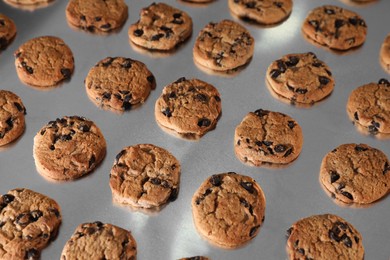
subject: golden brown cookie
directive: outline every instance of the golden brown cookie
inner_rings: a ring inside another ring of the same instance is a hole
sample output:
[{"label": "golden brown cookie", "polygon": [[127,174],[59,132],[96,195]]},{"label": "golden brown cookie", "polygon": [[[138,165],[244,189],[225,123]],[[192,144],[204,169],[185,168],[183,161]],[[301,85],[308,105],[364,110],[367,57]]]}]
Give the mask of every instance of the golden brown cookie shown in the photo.
[{"label": "golden brown cookie", "polygon": [[257,23],[267,25],[275,24],[285,20],[290,14],[292,10],[293,4],[292,0],[228,0],[228,5],[231,12],[235,15],[242,19],[256,22]]},{"label": "golden brown cookie", "polygon": [[353,203],[364,204],[371,203],[387,195],[390,190],[390,166],[389,161],[384,153],[377,149],[371,147],[365,144],[343,144],[328,153],[323,159],[320,171],[320,178],[321,182],[324,186],[332,195],[336,199],[346,203]]},{"label": "golden brown cookie", "polygon": [[11,190],[0,197],[0,259],[25,260],[34,260],[40,258],[40,252],[56,237],[61,221],[60,207],[54,200],[42,194],[26,189],[21,188]]},{"label": "golden brown cookie", "polygon": [[16,34],[16,26],[13,20],[3,14],[0,14],[0,51],[6,49],[9,44],[11,43],[14,38]]},{"label": "golden brown cookie", "polygon": [[135,240],[131,234],[131,232],[114,225],[109,224],[105,224],[99,221],[95,221],[97,222],[80,224],[76,229],[74,233],[64,246],[61,256],[61,260],[102,259],[122,259],[135,260],[137,255],[137,245]]},{"label": "golden brown cookie", "polygon": [[331,259],[348,260],[352,259],[357,260],[364,260],[364,248],[362,242],[362,236],[350,223],[338,216],[329,214],[325,214],[323,215],[314,215],[300,220],[293,224],[291,228],[288,231],[287,251],[290,260],[301,259]]},{"label": "golden brown cookie", "polygon": [[139,208],[156,208],[176,199],[179,191],[180,175],[180,164],[176,158],[165,149],[149,144],[141,144],[127,147],[126,147],[117,155],[110,174],[110,185],[114,200],[120,203],[127,204]]},{"label": "golden brown cookie", "polygon": [[77,116],[66,116],[49,122],[38,132],[34,138],[33,154],[38,172],[44,176],[56,180],[72,180],[80,177],[92,171],[104,158],[106,151],[106,142],[99,128],[91,121],[85,118]]},{"label": "golden brown cookie", "polygon": [[53,86],[64,80],[70,79],[74,69],[74,60],[72,52],[62,39],[52,36],[44,36],[42,37],[34,38],[21,45],[14,53],[16,70],[20,80],[29,85],[40,87],[46,87]]},{"label": "golden brown cookie", "polygon": [[153,3],[140,11],[140,19],[134,24],[130,26],[128,32],[129,38],[134,44],[148,49],[165,51],[174,49],[178,45],[187,39],[191,35],[193,26],[191,17],[185,12],[164,3]]},{"label": "golden brown cookie", "polygon": [[122,111],[131,109],[132,106],[143,103],[149,95],[151,90],[155,88],[156,85],[154,76],[142,62],[122,57],[108,57],[98,62],[93,68],[91,68],[85,80],[86,91],[91,100],[97,105],[106,108]]},{"label": "golden brown cookie", "polygon": [[25,127],[25,118],[26,110],[21,99],[17,95],[12,92],[4,90],[0,90],[0,146],[5,145],[13,141],[19,137],[24,131]]},{"label": "golden brown cookie", "polygon": [[390,34],[388,34],[383,42],[381,46],[380,53],[380,60],[383,66],[389,74],[390,72]]},{"label": "golden brown cookie", "polygon": [[356,13],[340,7],[331,5],[326,5],[315,8],[311,11],[306,18],[302,26],[302,30],[304,34],[314,41],[322,45],[324,45],[332,49],[340,50],[344,51],[363,44],[365,40],[367,32],[367,26],[363,18]]},{"label": "golden brown cookie", "polygon": [[218,23],[210,23],[201,30],[195,42],[193,49],[193,57],[195,62],[202,66],[215,71],[230,71],[246,64],[249,62],[253,55],[254,49],[254,39],[246,28],[235,22],[230,20],[223,20]]},{"label": "golden brown cookie", "polygon": [[116,29],[122,26],[126,20],[128,16],[128,8],[124,0],[70,0],[66,8],[66,17],[68,22],[72,25],[79,28],[92,32],[99,31],[104,32],[108,32],[114,29]]},{"label": "golden brown cookie", "polygon": [[287,115],[277,112],[260,109],[253,112],[248,113],[240,124],[236,127],[234,139],[234,148],[237,158],[244,163],[253,166],[260,166],[265,163],[274,164],[286,164],[291,162],[298,157],[302,149],[303,141],[302,129],[296,121]]},{"label": "golden brown cookie", "polygon": [[252,239],[258,234],[260,227],[264,221],[266,201],[262,190],[255,180],[249,177],[231,172],[213,175],[205,180],[195,193],[192,199],[192,210],[194,223],[199,233],[211,242],[221,247],[228,248],[234,248],[242,245]]}]

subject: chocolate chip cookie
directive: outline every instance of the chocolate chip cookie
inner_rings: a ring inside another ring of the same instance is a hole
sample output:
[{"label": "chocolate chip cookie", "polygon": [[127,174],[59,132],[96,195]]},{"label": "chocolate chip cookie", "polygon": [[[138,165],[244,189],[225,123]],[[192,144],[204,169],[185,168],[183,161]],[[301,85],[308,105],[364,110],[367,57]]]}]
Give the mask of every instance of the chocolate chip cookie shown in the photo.
[{"label": "chocolate chip cookie", "polygon": [[38,172],[44,176],[56,180],[72,180],[80,177],[90,172],[102,161],[106,151],[106,142],[99,128],[91,121],[85,118],[77,116],[66,116],[49,122],[38,132],[34,138],[33,154]]},{"label": "chocolate chip cookie", "polygon": [[381,79],[378,83],[370,83],[357,88],[351,92],[347,104],[347,112],[349,117],[354,123],[370,133],[374,135],[379,133],[390,134],[390,85],[389,81],[385,79]]},{"label": "chocolate chip cookie", "polygon": [[263,164],[286,164],[291,162],[297,158],[302,150],[303,140],[302,130],[299,124],[293,119],[287,115],[277,112],[259,109],[254,112],[248,113],[240,124],[236,127],[234,139],[234,148],[237,158],[244,163],[253,166],[260,166]]},{"label": "chocolate chip cookie", "polygon": [[4,90],[0,90],[0,146],[5,145],[13,141],[19,137],[24,131],[25,127],[25,119],[26,109],[23,104],[21,99],[17,95],[12,92]]},{"label": "chocolate chip cookie", "polygon": [[86,91],[91,100],[97,105],[103,108],[112,109],[122,111],[131,109],[132,106],[143,103],[149,95],[151,90],[155,88],[156,85],[154,76],[142,62],[122,57],[108,57],[98,62],[93,68],[91,68],[85,80]]},{"label": "chocolate chip cookie", "polygon": [[0,51],[4,50],[11,42],[14,38],[16,34],[16,26],[12,19],[3,14],[0,14]]},{"label": "chocolate chip cookie", "polygon": [[178,194],[180,178],[180,164],[174,156],[164,149],[150,144],[141,144],[132,146],[125,148],[117,155],[110,174],[110,185],[114,200],[120,203],[127,204],[139,208],[156,208],[176,199]]},{"label": "chocolate chip cookie", "polygon": [[355,203],[364,204],[371,203],[387,195],[390,190],[390,166],[389,161],[386,156],[382,151],[371,147],[365,144],[343,144],[327,154],[322,161],[320,172],[320,179],[325,188],[337,199],[345,203]]},{"label": "chocolate chip cookie", "polygon": [[108,32],[114,29],[120,28],[124,23],[128,16],[128,8],[124,0],[70,0],[66,8],[66,17],[68,22],[72,25],[79,28],[92,32],[98,31],[103,32]]},{"label": "chocolate chip cookie", "polygon": [[277,94],[289,100],[293,103],[313,104],[318,101],[323,99],[331,93],[335,84],[329,67],[322,61],[318,59],[314,53],[310,52],[309,53],[293,54],[286,55],[272,63],[268,68],[266,75],[267,82],[273,91]]},{"label": "chocolate chip cookie", "polygon": [[390,34],[388,34],[385,39],[381,46],[380,53],[380,60],[383,66],[386,70],[386,71],[390,73]]},{"label": "chocolate chip cookie", "polygon": [[290,14],[292,10],[293,4],[292,0],[228,0],[228,5],[231,12],[235,15],[242,19],[247,20],[253,21],[260,24],[269,25],[278,23],[286,19]]},{"label": "chocolate chip cookie", "polygon": [[134,44],[148,49],[165,51],[174,49],[179,44],[186,40],[191,35],[193,26],[191,17],[185,12],[164,3],[153,3],[140,11],[140,19],[134,24],[130,26],[128,32],[129,38]]},{"label": "chocolate chip cookie", "polygon": [[11,190],[0,197],[0,230],[1,234],[0,239],[0,259],[14,259],[12,260],[36,259],[40,259],[40,252],[56,237],[61,221],[60,207],[54,200],[42,194],[26,189],[21,188]]},{"label": "chocolate chip cookie", "polygon": [[80,224],[76,229],[74,233],[64,246],[61,256],[61,260],[97,259],[136,259],[137,253],[137,247],[136,242],[131,233],[131,232],[111,224],[105,224],[99,221],[95,221],[97,222]]},{"label": "chocolate chip cookie", "polygon": [[209,131],[215,128],[221,113],[222,108],[220,95],[217,89],[213,86],[205,82],[198,79],[187,79],[183,77],[163,88],[162,94],[157,100],[155,106],[155,117],[158,124],[169,132],[190,139],[195,139],[199,138]]},{"label": "chocolate chip cookie", "polygon": [[194,223],[199,233],[211,242],[221,247],[228,248],[234,248],[242,245],[252,239],[258,234],[260,227],[264,221],[266,201],[261,187],[250,177],[231,172],[213,175],[205,180],[200,187],[195,193],[192,199],[192,210]]},{"label": "chocolate chip cookie", "polygon": [[331,5],[324,5],[314,9],[309,13],[304,22],[302,28],[303,33],[310,39],[322,45],[324,45],[332,49],[340,50],[344,51],[363,44],[365,40],[367,32],[367,26],[363,18],[356,13],[340,7]]},{"label": "chocolate chip cookie", "polygon": [[362,242],[362,236],[350,223],[338,216],[330,214],[325,214],[323,215],[314,215],[300,220],[293,224],[291,228],[287,232],[288,236],[287,247],[287,251],[290,259],[338,259],[342,260],[357,259],[362,260],[364,257],[364,248]]},{"label": "chocolate chip cookie", "polygon": [[216,23],[211,22],[200,31],[193,48],[193,55],[194,61],[200,65],[212,70],[219,71],[230,71],[235,69],[248,63],[253,56],[254,48],[254,39],[246,28],[235,22],[230,20],[223,20],[222,22]]},{"label": "chocolate chip cookie", "polygon": [[40,87],[46,87],[53,86],[64,80],[70,79],[74,69],[74,60],[72,52],[62,39],[52,36],[44,36],[42,37],[34,38],[21,45],[14,53],[16,70],[20,80],[29,85]]}]

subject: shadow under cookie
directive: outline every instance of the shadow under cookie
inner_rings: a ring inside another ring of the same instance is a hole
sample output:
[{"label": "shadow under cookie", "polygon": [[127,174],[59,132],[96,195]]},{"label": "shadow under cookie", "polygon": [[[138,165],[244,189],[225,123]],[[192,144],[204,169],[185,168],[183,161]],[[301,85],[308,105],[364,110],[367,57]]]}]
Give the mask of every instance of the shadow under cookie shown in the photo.
[{"label": "shadow under cookie", "polygon": [[245,64],[230,70],[222,71],[213,70],[201,64],[195,59],[193,58],[194,63],[197,68],[202,71],[209,75],[216,76],[224,77],[228,78],[232,78],[236,76],[240,73],[246,68],[248,67],[252,59],[251,57]]},{"label": "shadow under cookie", "polygon": [[234,13],[230,10],[229,11],[231,16],[237,21],[242,21],[249,25],[254,27],[257,29],[262,29],[273,28],[278,26],[282,24],[286,21],[287,21],[291,14],[291,13],[288,15],[283,19],[275,23],[267,24],[261,23],[252,18],[251,18],[248,16],[241,16]]},{"label": "shadow under cookie", "polygon": [[109,31],[104,31],[96,30],[96,28],[92,26],[88,27],[79,27],[75,25],[74,25],[67,20],[67,23],[70,28],[74,31],[77,32],[81,32],[86,33],[90,35],[103,36],[108,36],[116,34],[118,34],[122,31],[123,27],[124,26],[117,28],[112,29]]}]

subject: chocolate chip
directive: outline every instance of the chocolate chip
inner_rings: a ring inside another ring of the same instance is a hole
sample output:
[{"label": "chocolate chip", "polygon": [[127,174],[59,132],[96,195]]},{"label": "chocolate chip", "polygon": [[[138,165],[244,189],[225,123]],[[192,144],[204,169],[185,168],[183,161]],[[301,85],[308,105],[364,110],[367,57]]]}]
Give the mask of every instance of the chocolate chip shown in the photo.
[{"label": "chocolate chip", "polygon": [[260,226],[258,225],[259,226],[255,226],[251,228],[249,235],[251,237],[255,235],[257,231]]},{"label": "chocolate chip", "polygon": [[122,107],[123,108],[125,109],[123,110],[130,110],[132,106],[131,101],[130,103],[132,96],[131,94],[127,95],[126,95],[123,100]]},{"label": "chocolate chip", "polygon": [[107,29],[111,28],[111,24],[110,23],[106,23],[106,24],[100,26],[101,29]]},{"label": "chocolate chip", "polygon": [[0,26],[5,26],[5,21],[2,19],[0,19]]},{"label": "chocolate chip", "polygon": [[49,149],[53,151],[54,149],[55,151],[55,146],[54,145],[50,145],[49,148]]},{"label": "chocolate chip", "polygon": [[126,153],[126,150],[123,150],[117,154],[116,157],[116,162],[118,162],[121,157]]},{"label": "chocolate chip", "polygon": [[299,62],[299,58],[295,56],[290,56],[289,59],[289,61],[286,61],[285,64],[289,67],[291,67],[296,66]]},{"label": "chocolate chip", "polygon": [[269,146],[270,146],[274,143],[271,141],[262,141],[263,144],[268,147]]},{"label": "chocolate chip", "polygon": [[290,236],[293,230],[293,229],[291,226],[286,232],[286,238],[288,239]]},{"label": "chocolate chip", "polygon": [[163,25],[163,26],[160,27],[161,30],[165,32],[165,37],[169,38],[168,37],[172,34],[173,34],[173,33],[172,29]]},{"label": "chocolate chip", "polygon": [[295,90],[295,88],[294,88],[287,83],[287,87],[289,90],[290,91],[294,92]]},{"label": "chocolate chip", "polygon": [[138,37],[142,36],[144,32],[143,31],[142,29],[137,29],[133,32],[134,36]]},{"label": "chocolate chip", "polygon": [[352,241],[346,234],[342,235],[345,236],[342,240],[345,246],[347,246],[349,248],[353,247],[352,246]]},{"label": "chocolate chip", "polygon": [[94,32],[95,28],[92,24],[91,26],[86,27],[85,29],[85,27],[83,28],[90,32]]},{"label": "chocolate chip", "polygon": [[161,111],[167,118],[168,116],[168,118],[172,116],[172,113],[169,107],[165,108],[165,109]]},{"label": "chocolate chip", "polygon": [[350,195],[350,193],[345,191],[341,191],[341,194],[351,200],[353,200],[353,197],[351,193]]},{"label": "chocolate chip", "polygon": [[359,238],[356,236],[354,236],[354,239],[356,243],[359,243]]},{"label": "chocolate chip", "polygon": [[288,121],[288,126],[291,130],[292,129],[296,126],[296,123],[293,121]]},{"label": "chocolate chip", "polygon": [[39,218],[43,216],[43,212],[39,210],[34,210],[30,212],[30,218],[32,222],[36,222]]},{"label": "chocolate chip", "polygon": [[306,53],[310,55],[314,58],[312,59],[317,59],[317,58],[316,54],[312,52],[310,52]]},{"label": "chocolate chip", "polygon": [[345,21],[340,19],[336,19],[335,22],[335,28],[337,29],[341,27],[345,24]]},{"label": "chocolate chip", "polygon": [[6,122],[7,123],[9,127],[7,128],[13,128],[13,121],[12,117],[11,117],[7,119]]},{"label": "chocolate chip", "polygon": [[308,90],[306,89],[300,88],[298,88],[294,91],[300,94],[304,94],[307,93]]},{"label": "chocolate chip", "polygon": [[13,200],[14,202],[15,197],[13,195],[9,194],[6,194],[2,196],[3,202],[3,203],[8,204],[12,202]]},{"label": "chocolate chip", "polygon": [[67,141],[72,140],[72,138],[71,134],[66,134],[68,135],[61,135],[60,140],[63,141]]},{"label": "chocolate chip", "polygon": [[378,133],[378,129],[373,125],[369,125],[368,128],[369,133],[374,134],[374,135]]},{"label": "chocolate chip", "polygon": [[211,176],[211,177],[209,181],[213,186],[221,186],[222,182],[222,179],[220,175],[215,175]]},{"label": "chocolate chip", "polygon": [[184,23],[182,19],[176,19],[176,18],[170,22],[172,22],[172,23],[180,25]]},{"label": "chocolate chip", "polygon": [[112,64],[112,63],[115,59],[111,57],[110,57],[104,62],[102,62],[102,66],[105,67],[107,67]]},{"label": "chocolate chip", "polygon": [[155,81],[155,77],[152,75],[151,75],[147,77],[147,81],[150,83],[154,83]]},{"label": "chocolate chip", "polygon": [[385,162],[383,174],[384,176],[389,170],[390,172],[390,167],[388,162]]},{"label": "chocolate chip", "polygon": [[340,177],[340,175],[335,171],[330,171],[330,179],[331,181],[329,182],[333,183],[337,181]]},{"label": "chocolate chip", "polygon": [[287,157],[293,152],[293,148],[289,148],[291,149],[288,149],[284,155],[283,156],[283,157]]},{"label": "chocolate chip", "polygon": [[174,19],[177,19],[181,17],[183,15],[180,13],[174,13],[173,16]]},{"label": "chocolate chip", "polygon": [[349,23],[355,26],[357,25],[359,21],[357,17],[351,17],[353,18],[349,18],[348,21]]},{"label": "chocolate chip", "polygon": [[16,220],[16,224],[23,226],[27,226],[31,221],[31,217],[30,213],[22,213],[17,216],[16,217],[15,222]]},{"label": "chocolate chip", "polygon": [[160,185],[161,183],[161,179],[157,178],[152,178],[151,177],[150,182],[155,185]]},{"label": "chocolate chip", "polygon": [[203,103],[207,103],[209,99],[206,95],[200,93],[195,96],[195,100],[197,100]]},{"label": "chocolate chip", "polygon": [[185,77],[182,77],[178,79],[173,83],[179,83],[187,80],[186,79]]},{"label": "chocolate chip", "polygon": [[358,146],[355,146],[355,150],[359,152],[362,151],[366,151],[369,149],[361,146],[356,145]]},{"label": "chocolate chip", "polygon": [[0,37],[0,50],[3,50],[7,47],[8,43],[7,39],[4,37]]},{"label": "chocolate chip", "polygon": [[84,124],[79,124],[81,125],[77,128],[81,131],[83,132],[87,132],[91,129],[90,128],[89,126]]},{"label": "chocolate chip", "polygon": [[88,168],[92,168],[90,167],[95,163],[96,159],[96,158],[93,154],[89,160],[88,164]]},{"label": "chocolate chip", "polygon": [[379,80],[378,84],[385,84],[386,86],[390,86],[390,82],[386,79],[383,78]]},{"label": "chocolate chip", "polygon": [[359,121],[359,118],[357,110],[354,114],[354,119],[357,121]]},{"label": "chocolate chip", "polygon": [[30,249],[26,251],[25,260],[36,260],[40,258],[40,252],[37,250],[33,248]]},{"label": "chocolate chip", "polygon": [[241,203],[244,207],[248,208],[249,207],[249,203],[244,199],[242,198],[238,199],[240,200],[240,205]]},{"label": "chocolate chip", "polygon": [[170,195],[168,200],[171,202],[175,201],[177,199],[178,195],[178,190],[177,188],[173,188]]},{"label": "chocolate chip", "polygon": [[207,127],[211,125],[211,121],[210,120],[206,118],[203,118],[198,120],[198,124],[196,124],[200,127]]},{"label": "chocolate chip", "polygon": [[324,11],[326,14],[330,15],[335,14],[335,11],[332,9],[325,8]]},{"label": "chocolate chip", "polygon": [[312,20],[308,21],[309,24],[314,27],[315,31],[319,31],[320,27],[319,29],[319,22],[315,20]]},{"label": "chocolate chip", "polygon": [[282,144],[279,144],[274,147],[275,152],[280,153],[284,152],[285,150],[286,152],[287,146]]},{"label": "chocolate chip", "polygon": [[101,21],[102,18],[100,17],[95,17],[95,21]]},{"label": "chocolate chip", "polygon": [[331,231],[330,229],[328,233],[329,238],[337,242],[341,241],[339,240],[341,239],[337,236],[339,235],[335,233],[333,229],[333,227]]},{"label": "chocolate chip", "polygon": [[270,75],[271,77],[275,79],[275,78],[279,77],[279,76],[281,73],[281,71],[276,69],[272,69],[274,70],[271,70]]},{"label": "chocolate chip", "polygon": [[218,96],[214,96],[214,99],[218,102],[222,101],[220,100],[222,99]]},{"label": "chocolate chip", "polygon": [[253,186],[253,183],[251,182],[240,182],[240,185],[246,190],[250,193],[252,194],[256,191],[255,190]]},{"label": "chocolate chip", "polygon": [[71,76],[71,70],[66,68],[62,68],[64,69],[61,69],[61,74],[62,74],[64,79],[69,79]]},{"label": "chocolate chip", "polygon": [[281,73],[284,73],[285,72],[287,68],[285,63],[281,60],[277,60],[277,66]]},{"label": "chocolate chip", "polygon": [[86,16],[85,15],[81,15],[80,18],[82,21],[86,21]]},{"label": "chocolate chip", "polygon": [[245,3],[246,8],[252,9],[256,7],[256,2],[254,1],[250,2]]},{"label": "chocolate chip", "polygon": [[15,102],[13,103],[19,112],[25,112],[25,110],[19,103]]},{"label": "chocolate chip", "polygon": [[88,227],[85,231],[85,233],[91,235],[95,233],[96,233],[97,230],[93,227]]},{"label": "chocolate chip", "polygon": [[297,250],[300,254],[304,255],[305,254],[305,250],[302,248],[298,248]]},{"label": "chocolate chip", "polygon": [[326,77],[322,76],[319,76],[319,81],[321,85],[327,85],[330,81],[330,79]]},{"label": "chocolate chip", "polygon": [[125,60],[122,65],[122,67],[127,69],[131,68],[132,64],[132,60],[128,58],[126,59]]},{"label": "chocolate chip", "polygon": [[262,117],[269,114],[269,111],[267,110],[259,109],[254,112],[258,117]]},{"label": "chocolate chip", "polygon": [[24,62],[21,62],[22,67],[28,72],[26,73],[33,74],[34,72],[34,70],[29,66],[27,66],[27,63],[23,61]]},{"label": "chocolate chip", "polygon": [[279,8],[282,8],[283,4],[282,2],[274,2],[273,4]]},{"label": "chocolate chip", "polygon": [[49,208],[49,210],[48,208],[49,212],[54,213],[54,214],[58,219],[60,216],[60,211],[59,213],[58,209],[54,208]]},{"label": "chocolate chip", "polygon": [[107,92],[104,92],[102,96],[102,99],[105,99],[110,100],[111,98],[111,93]]},{"label": "chocolate chip", "polygon": [[214,58],[217,65],[220,65],[224,57],[224,55],[223,57],[224,52],[220,52],[214,57],[216,58]]}]

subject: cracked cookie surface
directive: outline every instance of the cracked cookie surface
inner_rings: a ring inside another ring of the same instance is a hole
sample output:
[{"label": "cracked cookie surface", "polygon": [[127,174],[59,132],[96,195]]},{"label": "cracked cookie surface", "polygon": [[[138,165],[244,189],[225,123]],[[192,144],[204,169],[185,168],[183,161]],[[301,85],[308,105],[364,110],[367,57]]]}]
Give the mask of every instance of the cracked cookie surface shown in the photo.
[{"label": "cracked cookie surface", "polygon": [[311,39],[320,44],[329,47],[329,48],[343,51],[363,44],[365,40],[367,32],[367,26],[363,18],[356,13],[340,7],[331,5],[326,5],[316,8],[311,11],[306,18],[302,26],[303,33]]},{"label": "cracked cookie surface", "polygon": [[325,214],[323,215],[314,215],[300,220],[293,224],[291,228],[287,232],[288,237],[287,244],[287,251],[290,259],[331,259],[348,260],[350,259],[363,260],[364,256],[364,248],[362,242],[362,236],[350,223],[338,216],[330,214]]},{"label": "cracked cookie surface", "polygon": [[351,92],[347,104],[347,112],[350,119],[357,125],[361,127],[368,132],[375,135],[379,133],[390,134],[390,85],[389,81],[385,79],[381,79],[378,83],[370,83],[359,87]]},{"label": "cracked cookie surface", "polygon": [[128,110],[133,106],[144,102],[149,95],[151,90],[155,88],[156,85],[154,76],[143,63],[129,58],[117,57],[108,57],[98,62],[93,68],[91,68],[85,80],[86,91],[91,100],[97,105],[102,107],[121,111]]},{"label": "cracked cookie surface", "polygon": [[120,203],[128,204],[134,207],[141,208],[156,208],[176,199],[179,191],[180,173],[181,167],[177,159],[165,149],[149,144],[138,144],[140,145],[131,146],[124,148],[117,156],[114,164],[111,170],[110,177],[110,185],[114,200]]},{"label": "cracked cookie surface", "polygon": [[164,129],[176,133],[185,138],[198,138],[215,128],[221,113],[222,108],[220,95],[217,89],[213,86],[203,81],[196,79],[187,79],[183,77],[165,87],[162,92],[162,94],[157,100],[155,106],[155,115],[157,123]]},{"label": "cracked cookie surface", "polygon": [[320,170],[320,179],[325,188],[337,199],[345,203],[357,203],[364,204],[371,203],[387,195],[390,190],[390,166],[389,161],[386,156],[382,151],[371,147],[365,144],[343,144],[331,151],[323,158]]},{"label": "cracked cookie surface", "polygon": [[21,45],[14,53],[16,70],[19,78],[21,81],[29,85],[40,87],[48,87],[57,85],[60,82],[64,80],[70,79],[74,69],[74,60],[72,52],[62,39],[51,36],[44,36],[42,37],[34,38]]},{"label": "cracked cookie surface", "polygon": [[302,130],[299,124],[292,118],[282,113],[259,109],[246,115],[240,124],[236,127],[234,139],[234,148],[237,158],[244,163],[254,166],[260,166],[265,163],[276,164],[286,164],[291,162],[297,158],[302,150],[303,140]]},{"label": "cracked cookie surface", "polygon": [[4,90],[0,90],[0,146],[5,145],[13,141],[19,137],[24,131],[25,127],[25,118],[26,110],[23,104],[21,99],[17,95],[12,92]]},{"label": "cracked cookie surface", "polygon": [[11,42],[15,36],[16,34],[16,26],[12,19],[3,14],[0,14],[0,51],[4,50]]},{"label": "cracked cookie surface", "polygon": [[91,121],[79,116],[66,116],[49,122],[38,132],[34,138],[33,154],[38,172],[44,176],[56,180],[70,180],[78,178],[92,171],[104,158],[106,151],[106,142],[99,128]]},{"label": "cracked cookie surface", "polygon": [[269,25],[278,23],[286,19],[291,13],[293,4],[292,0],[229,0],[228,3],[230,11],[235,15],[242,19],[249,19],[250,21],[254,21],[260,24]]},{"label": "cracked cookie surface", "polygon": [[80,224],[76,229],[74,233],[64,246],[61,256],[61,260],[97,259],[122,259],[135,260],[137,255],[137,247],[136,242],[131,233],[131,232],[111,224],[106,224],[99,221],[95,221],[97,222]]},{"label": "cracked cookie surface", "polygon": [[255,180],[249,177],[231,172],[213,175],[205,180],[193,196],[192,201],[192,210],[194,223],[199,233],[211,242],[221,247],[228,248],[234,248],[242,245],[252,239],[257,235],[264,220],[266,203],[264,195],[262,190]]},{"label": "cracked cookie surface", "polygon": [[215,71],[230,71],[235,69],[248,63],[253,56],[254,48],[254,39],[246,28],[235,22],[230,20],[223,20],[218,23],[210,23],[201,30],[195,42],[193,49],[193,55],[194,61],[200,65]]},{"label": "cracked cookie surface", "polygon": [[148,49],[157,50],[165,50],[165,51],[174,49],[177,45],[186,40],[191,34],[193,25],[191,17],[185,12],[164,3],[154,3],[140,11],[140,18],[138,22],[130,26],[128,31],[129,39],[137,45]]},{"label": "cracked cookie surface", "polygon": [[288,54],[273,62],[268,68],[266,76],[267,81],[274,92],[283,97],[288,99],[293,103],[312,104],[323,99],[331,93],[335,84],[329,67],[322,61],[317,58],[315,54],[310,52],[311,53],[292,54]]},{"label": "cracked cookie surface", "polygon": [[128,16],[128,8],[126,4],[123,0],[70,0],[66,8],[66,17],[68,22],[72,25],[79,28],[92,32],[96,31],[107,32],[118,28],[122,26],[126,20]]},{"label": "cracked cookie surface", "polygon": [[15,260],[32,259],[39,259],[41,251],[56,237],[61,221],[60,207],[54,200],[42,194],[26,189],[14,189],[5,194],[0,197],[0,230],[1,234],[0,239],[0,259],[11,259]]},{"label": "cracked cookie surface", "polygon": [[390,73],[390,34],[388,34],[384,40],[381,46],[380,53],[380,58],[381,62],[388,73]]}]

